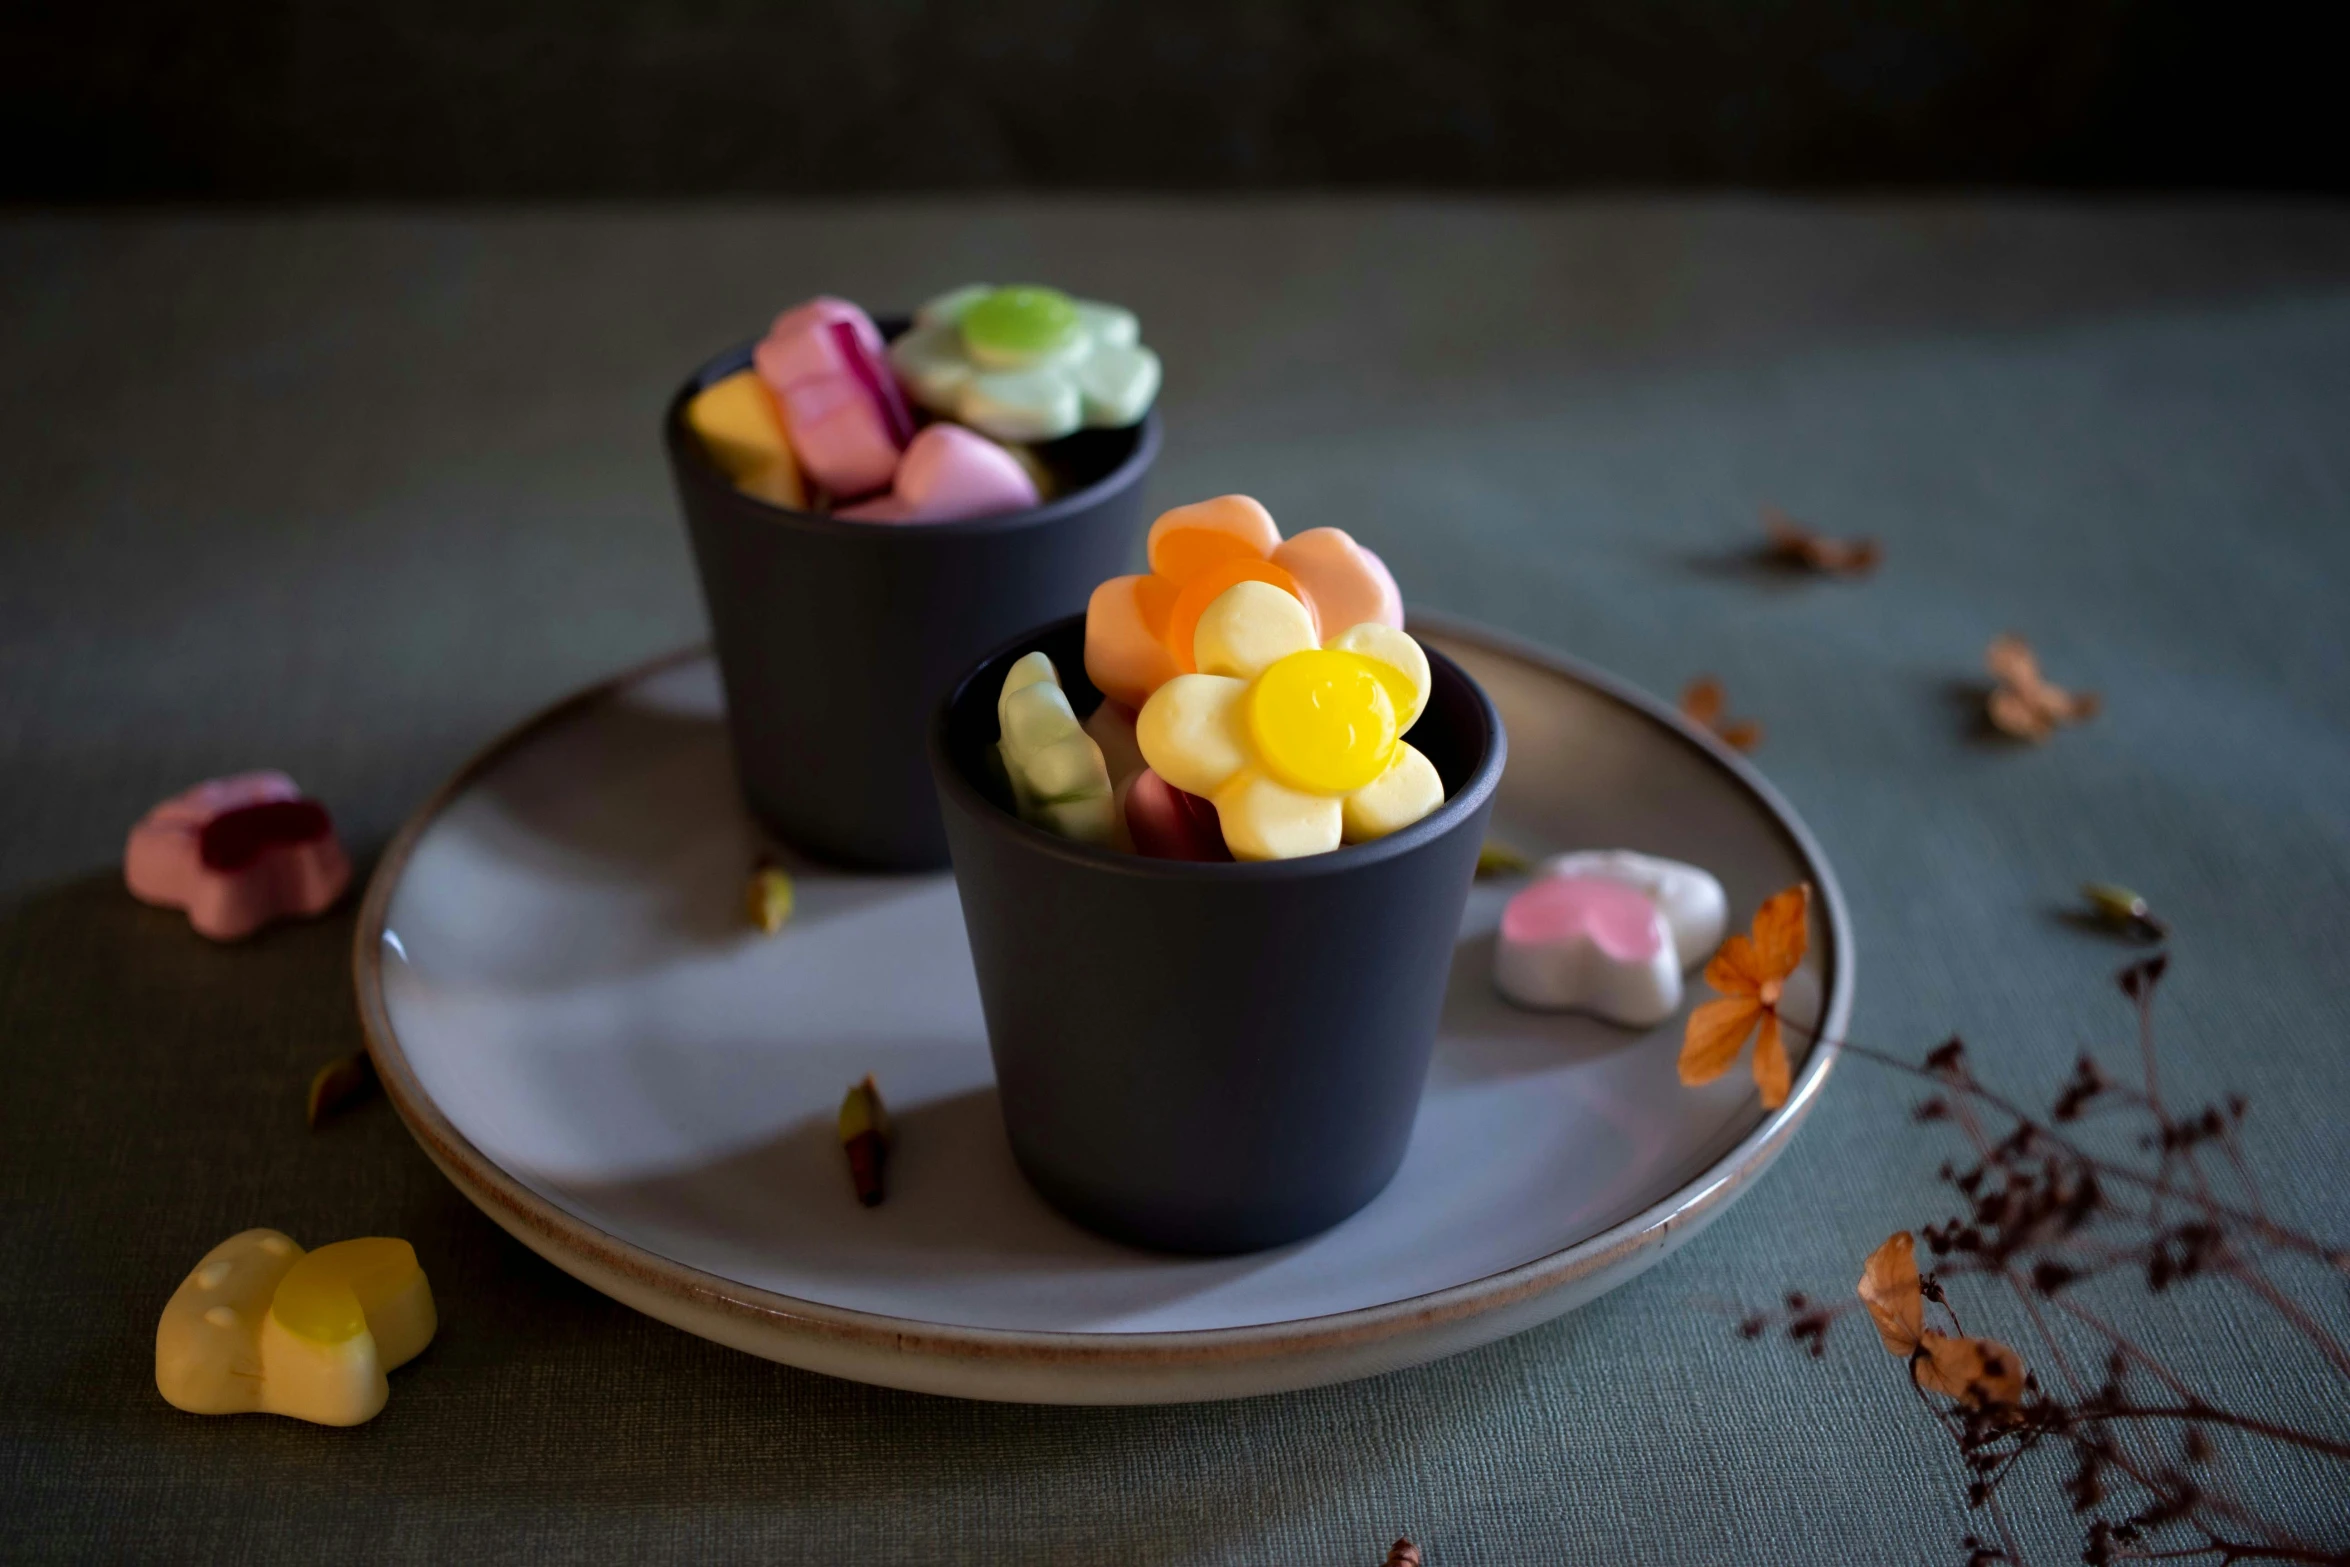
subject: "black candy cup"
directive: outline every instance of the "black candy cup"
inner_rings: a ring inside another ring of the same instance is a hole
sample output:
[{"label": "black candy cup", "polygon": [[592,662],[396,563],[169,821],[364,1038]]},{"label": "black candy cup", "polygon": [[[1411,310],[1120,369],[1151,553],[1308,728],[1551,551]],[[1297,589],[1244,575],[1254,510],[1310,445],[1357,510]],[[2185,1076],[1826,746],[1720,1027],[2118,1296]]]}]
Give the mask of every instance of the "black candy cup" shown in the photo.
[{"label": "black candy cup", "polygon": [[1081,615],[1033,631],[984,660],[944,702],[933,725],[931,757],[981,993],[1006,1129],[1020,1166],[1043,1195],[1071,1218],[1116,1240],[1181,1252],[1242,1253],[1314,1235],[1352,1214],[1385,1188],[1404,1156],[1425,1081],[1463,911],[1506,756],[1506,736],[1491,700],[1459,666],[1431,649],[1432,699],[1409,738],[1438,768],[1449,798],[1431,817],[1382,841],[1279,863],[1203,864],[1152,859],[1079,844],[1020,822],[987,764],[997,734],[996,699],[1009,664],[1032,649],[1048,653],[1080,714],[1100,699],[1083,674]]},{"label": "black candy cup", "polygon": [[1025,512],[963,522],[892,524],[851,521],[778,507],[742,493],[712,464],[683,418],[684,405],[701,387],[750,365],[751,344],[706,363],[674,396],[664,418],[664,440],[696,563],[725,689],[736,768],[750,810],[782,841],[830,861],[879,870],[942,868],[949,855],[924,752],[927,719],[946,689],[989,649],[1030,626],[1083,609],[1098,583],[1133,567],[1142,533],[1142,483],[1161,441],[1156,412],[1135,428],[1083,431],[1049,448],[1054,466],[1074,481],[1060,498]]}]

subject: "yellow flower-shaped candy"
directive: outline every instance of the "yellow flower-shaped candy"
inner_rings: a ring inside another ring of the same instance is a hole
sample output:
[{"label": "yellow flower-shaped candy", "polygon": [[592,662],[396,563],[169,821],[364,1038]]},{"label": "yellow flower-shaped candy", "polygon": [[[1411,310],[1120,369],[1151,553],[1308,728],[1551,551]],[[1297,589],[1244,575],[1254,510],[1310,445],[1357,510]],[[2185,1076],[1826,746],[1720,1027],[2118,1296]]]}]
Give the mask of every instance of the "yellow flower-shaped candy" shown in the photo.
[{"label": "yellow flower-shaped candy", "polygon": [[1153,692],[1138,716],[1137,737],[1145,760],[1165,782],[1215,803],[1227,847],[1241,861],[1292,858],[1380,838],[1424,818],[1444,801],[1444,787],[1431,762],[1403,739],[1426,706],[1432,684],[1426,654],[1408,634],[1379,622],[1360,623],[1318,646],[1312,612],[1296,597],[1264,581],[1247,580],[1226,589],[1201,613],[1193,639],[1198,673],[1177,675]]}]

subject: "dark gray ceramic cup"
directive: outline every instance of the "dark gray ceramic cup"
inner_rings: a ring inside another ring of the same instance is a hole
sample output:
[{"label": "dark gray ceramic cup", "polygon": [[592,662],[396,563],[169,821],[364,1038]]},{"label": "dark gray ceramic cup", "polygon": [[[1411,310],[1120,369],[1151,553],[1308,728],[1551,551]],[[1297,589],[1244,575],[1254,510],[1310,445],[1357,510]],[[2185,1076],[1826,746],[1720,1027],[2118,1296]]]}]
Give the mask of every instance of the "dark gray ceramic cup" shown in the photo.
[{"label": "dark gray ceramic cup", "polygon": [[781,508],[742,493],[713,465],[683,419],[684,404],[702,387],[751,363],[747,344],[704,365],[673,398],[664,420],[665,444],[697,567],[725,689],[736,768],[751,811],[782,841],[824,859],[863,868],[902,870],[941,868],[949,857],[925,755],[925,729],[939,697],[985,652],[1025,628],[1084,608],[1093,588],[1140,557],[1142,481],[1160,445],[1157,414],[1132,429],[1084,431],[1044,449],[1064,488],[1056,500],[1025,512],[963,522],[896,524],[849,521]]},{"label": "dark gray ceramic cup", "polygon": [[998,691],[1012,661],[1035,648],[1048,653],[1081,715],[1100,699],[1082,672],[1083,618],[1035,630],[985,660],[946,698],[932,727],[932,760],[977,974],[1006,1128],[1020,1167],[1048,1200],[1078,1222],[1116,1239],[1167,1250],[1229,1254],[1312,1236],[1354,1213],[1387,1185],[1403,1157],[1422,1094],[1464,906],[1507,753],[1495,706],[1458,665],[1431,649],[1432,699],[1409,738],[1438,768],[1448,802],[1426,820],[1378,842],[1285,862],[1206,864],[1157,860],[1079,844],[1020,822],[991,763]]}]

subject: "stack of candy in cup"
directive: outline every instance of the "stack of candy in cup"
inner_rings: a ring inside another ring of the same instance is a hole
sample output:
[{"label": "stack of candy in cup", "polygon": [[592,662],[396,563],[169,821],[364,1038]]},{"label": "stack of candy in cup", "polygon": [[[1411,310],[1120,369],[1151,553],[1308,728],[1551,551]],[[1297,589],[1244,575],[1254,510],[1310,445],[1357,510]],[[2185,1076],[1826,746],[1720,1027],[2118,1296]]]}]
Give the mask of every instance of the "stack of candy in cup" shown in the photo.
[{"label": "stack of candy in cup", "polygon": [[1403,628],[1403,605],[1392,577],[1377,556],[1337,528],[1311,529],[1286,540],[1260,503],[1229,495],[1163,513],[1148,531],[1148,574],[1111,578],[1092,594],[1085,625],[1085,675],[1105,697],[1081,723],[1048,656],[1031,652],[1013,665],[999,696],[999,754],[1021,817],[1069,838],[1159,858],[1199,861],[1290,859],[1375,840],[1419,821],[1443,804],[1446,790],[1432,763],[1405,739],[1430,699],[1428,657]]},{"label": "stack of candy in cup", "polygon": [[1125,428],[1143,420],[1160,386],[1160,360],[1142,344],[1133,312],[1041,287],[972,284],[923,304],[908,331],[888,342],[862,308],[822,296],[783,312],[757,346],[751,367],[710,383],[689,400],[684,415],[710,458],[740,490],[777,506],[881,524],[964,520],[1026,510],[1052,497],[1053,467],[1035,448],[1089,428]]}]

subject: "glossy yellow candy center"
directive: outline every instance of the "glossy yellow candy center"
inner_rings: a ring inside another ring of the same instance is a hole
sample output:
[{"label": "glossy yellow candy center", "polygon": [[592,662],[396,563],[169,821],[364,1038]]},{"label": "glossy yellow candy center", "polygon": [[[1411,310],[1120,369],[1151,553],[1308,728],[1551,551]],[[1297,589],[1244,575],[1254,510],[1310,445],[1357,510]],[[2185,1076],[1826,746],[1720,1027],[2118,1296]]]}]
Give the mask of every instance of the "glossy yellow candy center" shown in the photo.
[{"label": "glossy yellow candy center", "polygon": [[1257,753],[1270,773],[1291,787],[1318,794],[1347,794],[1378,779],[1394,759],[1398,740],[1397,707],[1387,666],[1363,655],[1335,650],[1308,650],[1282,658],[1261,674],[1248,695],[1248,724]]},{"label": "glossy yellow candy center", "polygon": [[278,1285],[270,1311],[287,1330],[313,1341],[331,1344],[350,1340],[366,1329],[365,1310],[368,1305],[382,1306],[419,1271],[414,1252],[408,1242],[391,1238],[359,1238],[319,1248],[301,1257]]}]

